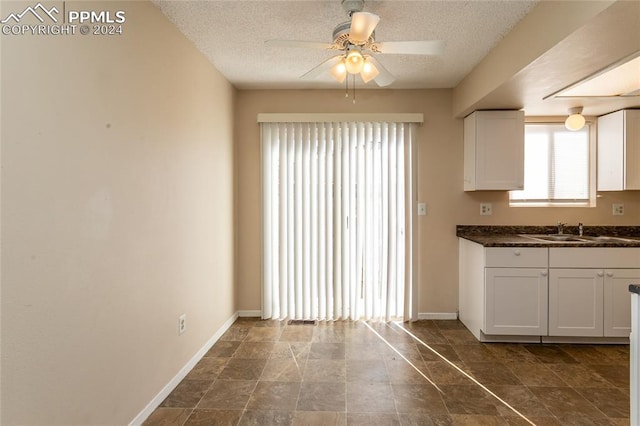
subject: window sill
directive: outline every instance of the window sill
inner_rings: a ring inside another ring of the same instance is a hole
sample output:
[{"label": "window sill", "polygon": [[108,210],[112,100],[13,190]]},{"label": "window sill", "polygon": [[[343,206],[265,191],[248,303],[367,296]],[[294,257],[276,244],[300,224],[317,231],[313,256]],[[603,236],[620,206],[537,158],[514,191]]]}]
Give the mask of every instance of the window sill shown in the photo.
[{"label": "window sill", "polygon": [[595,207],[595,203],[592,203],[588,201],[580,202],[513,202],[509,201],[509,207],[544,207],[548,208],[553,207],[560,207],[583,208],[588,208]]}]

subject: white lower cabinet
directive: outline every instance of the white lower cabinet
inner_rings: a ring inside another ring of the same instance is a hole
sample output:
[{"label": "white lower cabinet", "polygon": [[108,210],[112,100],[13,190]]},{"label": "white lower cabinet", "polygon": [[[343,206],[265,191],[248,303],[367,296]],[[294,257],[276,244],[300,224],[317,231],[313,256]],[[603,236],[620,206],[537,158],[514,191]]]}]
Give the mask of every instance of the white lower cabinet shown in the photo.
[{"label": "white lower cabinet", "polygon": [[640,281],[640,268],[636,268],[640,263],[640,249],[634,248],[550,248],[549,256],[549,336],[604,337],[629,337],[631,324],[631,300],[628,285]]},{"label": "white lower cabinet", "polygon": [[550,269],[549,274],[549,336],[603,336],[603,294],[604,274],[602,270],[590,269]]},{"label": "white lower cabinet", "polygon": [[640,424],[640,294],[635,292],[631,293],[632,317],[632,330],[630,336],[630,424],[635,425]]},{"label": "white lower cabinet", "polygon": [[631,330],[631,295],[629,292],[629,284],[640,283],[640,269],[608,269],[604,271],[604,337],[629,337]]},{"label": "white lower cabinet", "polygon": [[487,247],[461,238],[459,242],[460,251],[459,318],[478,340],[485,341],[500,341],[504,335],[506,340],[535,342],[539,335],[547,335],[548,248]]},{"label": "white lower cabinet", "polygon": [[631,322],[631,298],[628,290],[629,284],[640,283],[640,248],[570,247],[533,248],[503,247],[486,247],[464,239],[460,239],[459,290],[459,318],[478,339],[484,341],[559,341],[623,342],[629,337]]},{"label": "white lower cabinet", "polygon": [[547,291],[548,285],[547,268],[485,268],[485,323],[484,330],[485,334],[506,335],[545,335],[547,331]]}]

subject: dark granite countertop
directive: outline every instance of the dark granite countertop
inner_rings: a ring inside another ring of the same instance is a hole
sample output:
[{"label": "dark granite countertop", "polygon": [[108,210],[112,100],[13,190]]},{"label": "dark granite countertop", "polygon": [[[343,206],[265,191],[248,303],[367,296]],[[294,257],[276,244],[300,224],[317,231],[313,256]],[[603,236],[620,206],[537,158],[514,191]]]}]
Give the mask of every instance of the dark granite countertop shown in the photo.
[{"label": "dark granite countertop", "polygon": [[633,285],[629,285],[629,291],[636,294],[640,294],[640,284],[631,284]]},{"label": "dark granite countertop", "polygon": [[[578,236],[578,228],[574,226],[566,226],[563,233],[574,236],[576,241],[547,241],[539,237],[557,233],[557,228],[553,226],[492,226],[470,225],[457,225],[456,230],[456,236],[481,244],[485,247],[640,247],[640,226],[600,226],[584,227],[583,237]],[[617,237],[622,239],[596,239],[592,237]]]}]

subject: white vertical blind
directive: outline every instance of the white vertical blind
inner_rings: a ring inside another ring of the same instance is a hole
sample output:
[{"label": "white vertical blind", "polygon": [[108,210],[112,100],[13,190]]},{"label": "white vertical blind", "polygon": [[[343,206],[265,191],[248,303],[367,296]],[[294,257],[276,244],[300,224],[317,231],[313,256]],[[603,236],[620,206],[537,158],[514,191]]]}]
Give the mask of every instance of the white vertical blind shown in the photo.
[{"label": "white vertical blind", "polygon": [[406,123],[367,122],[266,123],[262,125],[263,220],[263,318],[320,319],[376,319],[407,318],[409,313],[405,311],[406,291],[410,286],[412,274],[411,255],[411,238],[407,238],[405,221],[412,202],[406,183],[411,177],[411,150],[414,125]]}]

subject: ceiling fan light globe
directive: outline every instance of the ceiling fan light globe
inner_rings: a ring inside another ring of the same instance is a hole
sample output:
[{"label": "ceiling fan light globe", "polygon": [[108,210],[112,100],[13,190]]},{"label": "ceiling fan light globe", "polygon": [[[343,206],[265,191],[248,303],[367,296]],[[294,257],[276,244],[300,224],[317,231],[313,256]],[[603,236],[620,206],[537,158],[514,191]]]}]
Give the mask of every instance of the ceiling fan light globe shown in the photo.
[{"label": "ceiling fan light globe", "polygon": [[351,50],[347,56],[345,62],[346,71],[351,74],[358,74],[362,71],[364,64],[364,59],[360,52],[356,50]]},{"label": "ceiling fan light globe", "polygon": [[379,70],[370,62],[365,60],[363,67],[363,68],[360,74],[362,79],[364,83],[367,83],[372,80],[376,78],[379,74]]},{"label": "ceiling fan light globe", "polygon": [[372,13],[364,12],[357,12],[352,14],[350,30],[349,31],[349,41],[354,44],[359,45],[365,44],[375,29],[380,19],[380,17]]},{"label": "ceiling fan light globe", "polygon": [[334,65],[329,71],[330,75],[339,83],[343,83],[345,79],[347,74],[346,67],[343,59],[341,61]]}]

